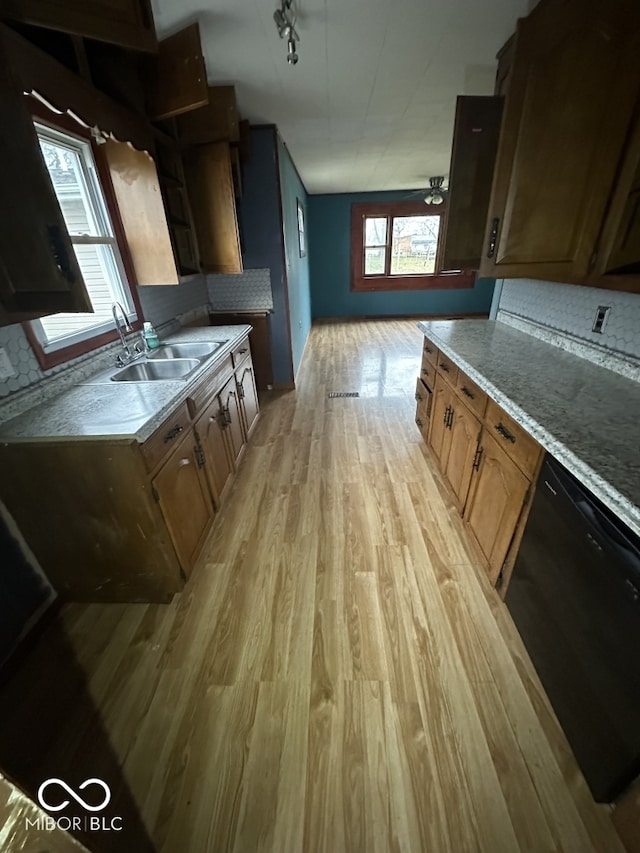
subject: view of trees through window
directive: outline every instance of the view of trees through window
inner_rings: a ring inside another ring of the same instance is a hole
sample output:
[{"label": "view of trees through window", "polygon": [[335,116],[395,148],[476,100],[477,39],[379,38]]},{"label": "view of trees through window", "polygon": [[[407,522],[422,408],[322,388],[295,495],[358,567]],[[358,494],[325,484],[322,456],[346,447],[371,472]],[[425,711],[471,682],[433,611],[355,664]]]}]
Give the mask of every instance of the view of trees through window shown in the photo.
[{"label": "view of trees through window", "polygon": [[412,216],[374,217],[365,217],[364,225],[365,241],[365,254],[364,275],[422,275],[435,273],[435,268],[440,220],[440,215],[410,215]]}]

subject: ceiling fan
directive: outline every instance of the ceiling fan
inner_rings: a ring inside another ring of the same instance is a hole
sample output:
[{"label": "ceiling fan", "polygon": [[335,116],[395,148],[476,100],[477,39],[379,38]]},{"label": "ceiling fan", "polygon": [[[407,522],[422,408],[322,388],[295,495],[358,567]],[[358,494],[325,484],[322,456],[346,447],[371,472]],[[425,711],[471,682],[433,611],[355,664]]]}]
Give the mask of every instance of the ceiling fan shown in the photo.
[{"label": "ceiling fan", "polygon": [[415,196],[422,196],[426,204],[432,204],[437,205],[441,204],[445,201],[448,191],[444,186],[445,176],[435,176],[429,178],[429,187],[425,189],[418,189],[409,194]]}]

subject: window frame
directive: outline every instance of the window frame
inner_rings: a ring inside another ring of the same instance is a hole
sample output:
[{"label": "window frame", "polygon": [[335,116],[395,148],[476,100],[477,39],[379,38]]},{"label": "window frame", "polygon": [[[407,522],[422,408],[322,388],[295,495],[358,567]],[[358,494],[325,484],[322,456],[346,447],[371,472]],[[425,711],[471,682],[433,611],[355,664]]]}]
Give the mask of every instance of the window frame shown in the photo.
[{"label": "window frame", "polygon": [[[108,166],[99,146],[88,129],[67,115],[52,115],[50,111],[38,102],[31,102],[30,109],[34,123],[46,126],[55,132],[77,137],[84,142],[89,143],[95,166],[97,179],[101,189],[107,213],[110,220],[124,275],[124,285],[128,288],[137,318],[130,320],[134,332],[142,329],[143,315],[137,287],[137,282],[114,192]],[[47,351],[43,347],[40,330],[33,327],[38,322],[37,318],[22,323],[25,334],[40,366],[44,370],[60,365],[100,348],[120,338],[114,322],[108,330],[104,331],[104,324],[92,334],[81,340]]]},{"label": "window frame", "polygon": [[[351,207],[351,271],[350,288],[351,292],[404,291],[434,289],[449,289],[472,288],[476,279],[475,271],[469,270],[442,271],[443,245],[446,221],[446,202],[440,205],[426,204],[422,201],[395,201],[393,202],[375,202],[353,203]],[[387,274],[365,275],[364,270],[365,246],[365,232],[364,223],[366,218],[380,217],[388,220],[387,230],[386,257],[390,253],[393,236],[393,219],[397,216],[440,216],[435,266],[436,273],[428,274],[388,275]]]}]

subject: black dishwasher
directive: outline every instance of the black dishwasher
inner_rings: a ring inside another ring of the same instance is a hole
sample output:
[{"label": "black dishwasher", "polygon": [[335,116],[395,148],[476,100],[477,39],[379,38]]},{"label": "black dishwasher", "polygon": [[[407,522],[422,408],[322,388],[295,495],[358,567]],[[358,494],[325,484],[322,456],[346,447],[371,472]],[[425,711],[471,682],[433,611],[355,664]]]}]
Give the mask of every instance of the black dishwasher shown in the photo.
[{"label": "black dishwasher", "polygon": [[640,772],[640,540],[552,457],[546,457],[505,601],[596,802],[612,802]]}]

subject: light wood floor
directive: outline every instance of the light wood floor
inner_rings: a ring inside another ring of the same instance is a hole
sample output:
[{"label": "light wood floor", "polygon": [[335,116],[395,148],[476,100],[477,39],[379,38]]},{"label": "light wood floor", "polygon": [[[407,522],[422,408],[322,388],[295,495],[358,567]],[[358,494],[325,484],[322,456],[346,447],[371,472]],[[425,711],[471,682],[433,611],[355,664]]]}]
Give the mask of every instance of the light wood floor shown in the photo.
[{"label": "light wood floor", "polygon": [[[276,396],[264,405],[261,421],[198,567],[184,592],[169,605],[72,605],[62,611],[63,644],[74,655],[96,713],[90,726],[85,705],[55,713],[56,726],[28,755],[32,775],[83,763],[82,773],[106,768],[101,737],[118,765],[155,851],[170,853],[325,851],[329,853],[560,851],[610,853],[621,850],[605,807],[593,803],[502,602],[488,585],[415,426],[413,395],[423,340],[412,320],[320,324],[312,329],[296,391]],[[33,650],[48,674],[34,678],[34,667],[4,691],[15,691],[13,726],[30,717],[41,721],[59,692],[68,690],[52,639]],[[141,851],[146,847],[122,835],[111,849],[102,837],[100,849]],[[14,774],[25,748],[2,744]],[[329,391],[360,391],[358,399],[327,399]]]}]

